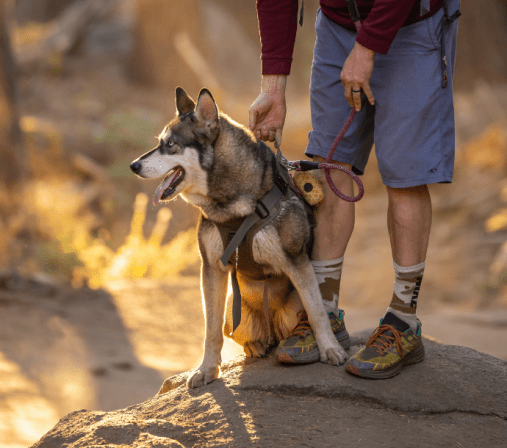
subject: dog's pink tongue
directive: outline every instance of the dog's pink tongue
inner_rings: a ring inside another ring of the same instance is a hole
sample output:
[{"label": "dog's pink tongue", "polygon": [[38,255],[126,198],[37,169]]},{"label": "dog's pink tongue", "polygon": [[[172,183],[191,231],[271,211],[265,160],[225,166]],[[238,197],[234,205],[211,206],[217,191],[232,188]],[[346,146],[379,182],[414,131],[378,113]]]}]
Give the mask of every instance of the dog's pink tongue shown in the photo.
[{"label": "dog's pink tongue", "polygon": [[179,175],[179,169],[176,169],[176,170],[168,175],[161,183],[156,190],[153,199],[153,204],[154,206],[158,205],[163,194],[165,190],[169,188],[174,179]]}]

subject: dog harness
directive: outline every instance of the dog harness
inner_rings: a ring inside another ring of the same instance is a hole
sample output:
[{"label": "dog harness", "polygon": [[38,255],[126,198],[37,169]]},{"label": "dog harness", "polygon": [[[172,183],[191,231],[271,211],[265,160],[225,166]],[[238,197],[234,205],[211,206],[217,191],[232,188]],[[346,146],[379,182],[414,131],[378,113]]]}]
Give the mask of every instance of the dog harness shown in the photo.
[{"label": "dog harness", "polygon": [[[303,202],[308,211],[314,211],[299,195],[293,183],[287,168],[282,161],[282,155],[279,147],[273,163],[274,186],[258,201],[254,212],[247,216],[238,218],[222,223],[215,223],[219,231],[225,251],[220,259],[225,267],[229,262],[233,267],[231,275],[231,280],[233,291],[233,325],[231,336],[241,321],[241,293],[237,277],[237,272],[252,280],[266,280],[271,276],[264,273],[265,266],[254,261],[252,245],[254,236],[271,221],[278,216],[282,206],[282,202],[287,200],[294,196]],[[265,282],[263,297],[264,307],[268,330],[268,338],[270,338],[270,332],[268,298],[268,282]]]}]

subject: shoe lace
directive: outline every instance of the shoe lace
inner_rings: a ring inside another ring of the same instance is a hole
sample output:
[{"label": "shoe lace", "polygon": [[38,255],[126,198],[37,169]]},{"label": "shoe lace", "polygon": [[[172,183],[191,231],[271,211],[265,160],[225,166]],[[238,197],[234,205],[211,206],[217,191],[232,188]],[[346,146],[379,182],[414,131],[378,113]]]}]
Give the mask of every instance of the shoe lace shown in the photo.
[{"label": "shoe lace", "polygon": [[[402,356],[404,355],[404,351],[403,346],[401,340],[401,332],[392,326],[385,324],[381,324],[370,337],[366,343],[366,346],[369,347],[376,348],[378,353],[382,354],[386,351],[395,343],[399,354]],[[392,332],[392,336],[385,334],[388,331]]]},{"label": "shoe lace", "polygon": [[300,318],[300,319],[298,323],[291,332],[291,336],[297,335],[301,337],[301,336],[305,336],[309,331],[312,331],[308,318],[307,313],[303,310],[296,315]]}]

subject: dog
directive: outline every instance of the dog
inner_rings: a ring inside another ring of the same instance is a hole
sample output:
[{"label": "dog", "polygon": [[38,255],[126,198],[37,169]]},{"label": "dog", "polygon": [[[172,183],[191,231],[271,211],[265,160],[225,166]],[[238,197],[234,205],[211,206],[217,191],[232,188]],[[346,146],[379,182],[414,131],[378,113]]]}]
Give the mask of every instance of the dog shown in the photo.
[{"label": "dog", "polygon": [[[204,354],[200,366],[189,374],[187,385],[191,387],[204,386],[219,377],[224,334],[229,337],[232,329],[232,299],[228,293],[228,279],[234,268],[233,264],[224,265],[221,260],[225,248],[219,229],[222,224],[253,214],[258,203],[273,187],[276,180],[275,155],[267,145],[254,137],[253,133],[230,118],[218,109],[212,94],[206,89],[201,90],[196,104],[179,86],[176,90],[177,115],[160,133],[158,145],[131,163],[131,170],[141,178],[163,178],[154,195],[153,204],[169,201],[179,196],[189,203],[199,208],[201,212],[197,233],[198,245],[201,257],[201,281],[205,318]],[[231,337],[243,347],[246,355],[252,357],[264,356],[269,347],[288,337],[299,321],[298,313],[305,307],[319,350],[321,361],[334,365],[343,364],[348,356],[333,334],[307,250],[312,232],[312,224],[302,200],[294,196],[282,199],[277,216],[255,234],[252,240],[251,256],[266,276],[266,280],[254,280],[238,272],[237,278],[243,299],[241,307],[241,322]],[[263,293],[266,281],[269,287],[269,305],[267,316],[263,308]]]}]

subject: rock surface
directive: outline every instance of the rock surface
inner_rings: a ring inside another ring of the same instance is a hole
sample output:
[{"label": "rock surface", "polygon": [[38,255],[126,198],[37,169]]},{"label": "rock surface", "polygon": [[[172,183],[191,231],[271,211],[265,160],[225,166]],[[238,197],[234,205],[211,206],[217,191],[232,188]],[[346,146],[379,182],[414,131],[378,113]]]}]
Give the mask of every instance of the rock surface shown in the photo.
[{"label": "rock surface", "polygon": [[[405,367],[401,374],[389,380],[364,380],[347,374],[342,367],[334,367],[319,363],[303,366],[285,366],[278,364],[272,356],[261,359],[235,358],[223,366],[222,378],[202,388],[189,390],[183,383],[187,375],[182,374],[166,380],[159,395],[143,403],[113,412],[79,411],[67,415],[33,447],[36,448],[108,446],[137,447],[200,447],[223,446],[240,447],[249,446],[272,447],[281,445],[299,447],[348,446],[366,446],[473,447],[477,446],[498,447],[505,446],[507,435],[507,362],[464,347],[443,345],[425,339],[426,359],[422,364]],[[364,343],[369,331],[353,334],[352,354]]]}]

